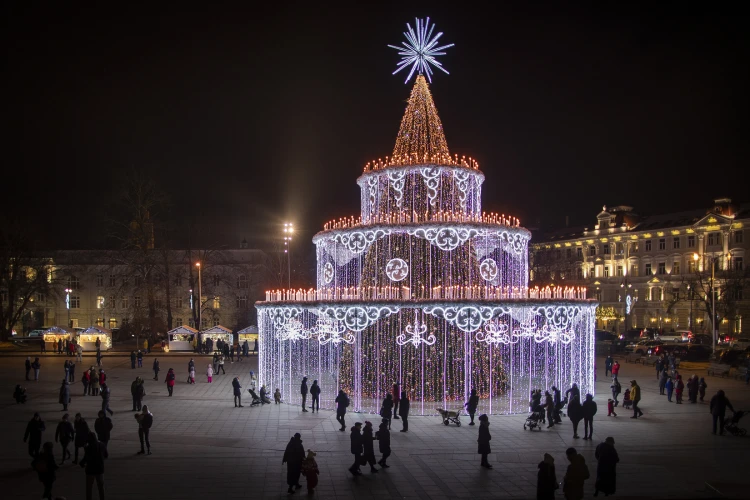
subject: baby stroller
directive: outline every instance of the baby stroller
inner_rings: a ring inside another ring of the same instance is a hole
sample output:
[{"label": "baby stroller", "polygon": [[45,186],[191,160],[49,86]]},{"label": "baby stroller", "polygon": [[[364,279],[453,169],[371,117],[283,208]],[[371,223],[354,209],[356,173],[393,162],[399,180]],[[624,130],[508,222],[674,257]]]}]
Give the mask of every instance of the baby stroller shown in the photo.
[{"label": "baby stroller", "polygon": [[252,398],[251,406],[255,406],[261,404],[263,404],[263,402],[259,396],[257,395],[253,389],[247,389],[250,394]]},{"label": "baby stroller", "polygon": [[724,427],[727,431],[733,435],[738,436],[746,436],[746,429],[739,427],[738,424],[739,420],[743,417],[746,412],[744,411],[735,411],[731,417],[725,418],[724,423]]},{"label": "baby stroller", "polygon": [[541,429],[541,425],[545,418],[544,410],[537,406],[536,410],[530,413],[525,422],[523,427],[525,431],[528,427],[530,431],[536,428]]}]

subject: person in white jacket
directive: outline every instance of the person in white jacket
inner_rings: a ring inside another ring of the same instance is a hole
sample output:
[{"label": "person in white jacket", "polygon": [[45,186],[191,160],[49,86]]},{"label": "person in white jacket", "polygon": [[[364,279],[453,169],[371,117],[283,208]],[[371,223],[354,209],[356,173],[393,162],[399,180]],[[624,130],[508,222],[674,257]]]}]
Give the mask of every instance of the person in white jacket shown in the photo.
[{"label": "person in white jacket", "polygon": [[212,383],[213,372],[213,368],[211,364],[208,364],[207,369],[206,376],[207,374],[207,381],[208,383]]}]

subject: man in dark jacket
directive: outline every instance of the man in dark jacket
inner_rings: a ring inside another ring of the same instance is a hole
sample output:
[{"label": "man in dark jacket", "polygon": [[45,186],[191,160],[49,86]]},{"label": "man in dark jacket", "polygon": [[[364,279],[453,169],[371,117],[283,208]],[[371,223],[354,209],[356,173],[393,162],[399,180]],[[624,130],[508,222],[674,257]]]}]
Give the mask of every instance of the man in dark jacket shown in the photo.
[{"label": "man in dark jacket", "polygon": [[582,405],[582,412],[584,423],[584,440],[592,439],[593,433],[593,418],[597,410],[597,406],[591,394],[586,394],[585,400]]},{"label": "man in dark jacket", "polygon": [[363,451],[363,445],[361,431],[362,424],[357,421],[351,429],[350,442],[350,450],[354,457],[354,464],[347,470],[355,476],[362,475],[360,468],[360,464]]},{"label": "man in dark jacket", "polygon": [[479,401],[479,397],[478,397],[476,389],[472,389],[470,395],[469,399],[464,405],[470,417],[470,421],[469,425],[475,425],[474,420]]},{"label": "man in dark jacket", "polygon": [[391,453],[389,428],[391,420],[390,418],[383,418],[378,430],[376,434],[376,438],[379,442],[379,450],[383,457],[377,462],[384,468],[388,468],[390,467],[386,462]]},{"label": "man in dark jacket", "polygon": [[609,354],[605,360],[605,376],[607,376],[611,373],[613,362],[613,358]]},{"label": "man in dark jacket", "polygon": [[75,370],[76,364],[71,361],[69,365],[69,382],[74,384],[75,380]]},{"label": "man in dark jacket", "polygon": [[554,424],[562,424],[561,416],[563,405],[561,398],[561,392],[556,386],[552,386],[553,396],[553,400],[555,407]]},{"label": "man in dark jacket", "polygon": [[61,466],[65,461],[65,459],[71,457],[71,454],[68,449],[68,445],[73,441],[75,432],[73,426],[69,421],[69,414],[65,413],[62,418],[62,420],[58,423],[55,434],[55,442],[59,442],[62,447],[62,455]]},{"label": "man in dark jacket", "polygon": [[312,385],[310,388],[310,393],[312,397],[312,401],[311,406],[312,412],[315,412],[316,406],[319,414],[319,397],[321,390],[317,380],[314,380]]},{"label": "man in dark jacket", "polygon": [[66,378],[62,379],[62,384],[59,390],[59,403],[63,405],[63,411],[67,411],[67,407],[70,401],[70,387],[68,382]]},{"label": "man in dark jacket", "polygon": [[135,369],[136,367],[136,359],[137,357],[135,351],[131,351],[130,357],[131,363],[131,369]]},{"label": "man in dark jacket", "polygon": [[341,425],[340,431],[345,431],[345,419],[346,409],[349,405],[349,398],[343,390],[339,390],[337,397],[335,398],[336,408],[336,419]]},{"label": "man in dark jacket", "polygon": [[719,390],[712,398],[710,402],[710,409],[713,419],[713,429],[712,434],[716,435],[717,425],[717,420],[719,424],[720,435],[724,435],[724,421],[726,408],[729,408],[733,413],[734,410],[723,390]]},{"label": "man in dark jacket", "polygon": [[74,446],[75,452],[73,464],[78,464],[78,449],[84,447],[87,442],[90,431],[86,421],[82,417],[80,413],[76,413],[74,420],[74,429],[75,433]]},{"label": "man in dark jacket", "polygon": [[152,368],[154,372],[154,380],[158,380],[158,374],[160,370],[160,364],[157,358],[154,358],[153,366]]},{"label": "man in dark jacket", "polygon": [[362,435],[363,455],[363,461],[371,466],[371,473],[377,473],[380,471],[375,466],[374,442],[375,438],[372,423],[366,420]]},{"label": "man in dark jacket", "polygon": [[27,357],[26,361],[25,362],[25,378],[28,382],[30,380],[29,375],[32,368],[31,365],[30,357]]},{"label": "man in dark jacket", "polygon": [[234,396],[234,401],[235,407],[239,407],[242,408],[243,406],[241,403],[241,386],[238,377],[235,377],[232,381],[233,392]]},{"label": "man in dark jacket", "polygon": [[137,365],[140,369],[143,365],[143,352],[139,349],[137,352]]},{"label": "man in dark jacket", "polygon": [[303,412],[307,412],[306,405],[306,400],[308,392],[307,379],[307,377],[303,377],[300,389],[300,391],[302,398],[302,410]]},{"label": "man in dark jacket", "polygon": [[109,408],[110,396],[110,390],[107,384],[103,383],[101,386],[100,394],[102,399],[102,411],[107,411],[112,415],[115,413]]},{"label": "man in dark jacket", "polygon": [[33,417],[27,425],[23,441],[28,443],[28,452],[31,457],[35,459],[37,458],[42,442],[42,433],[45,431],[46,427],[39,413],[34,413]]},{"label": "man in dark jacket", "polygon": [[103,444],[105,450],[107,450],[108,442],[110,440],[111,432],[113,424],[110,418],[106,416],[106,414],[102,409],[98,413],[98,417],[95,422],[95,431],[97,435],[98,440]]},{"label": "man in dark jacket", "polygon": [[397,382],[393,384],[392,391],[393,402],[394,404],[393,411],[394,419],[399,419],[398,413],[399,409],[401,391],[400,390],[400,384]]},{"label": "man in dark jacket", "polygon": [[[151,456],[149,437],[150,429],[153,423],[153,415],[148,410],[148,405],[143,405],[141,414],[136,414],[135,417],[139,424],[139,428],[138,431],[141,448],[137,454],[142,454],[146,453]],[[144,440],[146,445],[147,453],[144,449]]]},{"label": "man in dark jacket", "polygon": [[402,391],[401,394],[400,399],[399,414],[402,420],[403,427],[399,432],[408,432],[408,417],[410,406],[410,402],[405,391]]},{"label": "man in dark jacket", "polygon": [[145,394],[145,390],[144,388],[143,381],[140,377],[136,377],[136,378],[131,384],[131,393],[133,405],[132,411],[140,411],[142,406],[142,399]]}]

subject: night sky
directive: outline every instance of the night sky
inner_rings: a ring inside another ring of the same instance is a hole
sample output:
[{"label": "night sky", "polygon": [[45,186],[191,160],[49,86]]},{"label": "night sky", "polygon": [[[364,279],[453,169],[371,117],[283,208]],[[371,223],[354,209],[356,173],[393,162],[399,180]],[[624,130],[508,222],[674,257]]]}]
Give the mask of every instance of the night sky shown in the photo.
[{"label": "night sky", "polygon": [[[475,157],[486,176],[483,192],[484,209],[518,216],[524,226],[561,227],[567,214],[573,224],[592,223],[602,205],[629,204],[642,214],[708,207],[718,195],[748,202],[750,51],[748,19],[737,12],[681,12],[677,9],[626,11],[510,7],[493,12],[456,2],[448,8],[389,6],[327,8],[320,3],[269,2],[278,10],[205,6],[199,10],[152,2],[147,8],[128,5],[72,8],[66,5],[27,7],[24,1],[6,9],[7,37],[5,206],[33,227],[41,244],[58,248],[101,247],[118,184],[129,170],[146,171],[168,196],[172,208],[158,215],[178,228],[191,227],[191,244],[236,247],[246,237],[252,246],[265,247],[287,219],[299,227],[299,250],[314,251],[309,238],[330,218],[359,214],[359,189],[355,182],[367,161],[390,154],[412,84],[404,85],[404,74],[392,75],[399,57],[387,44],[400,44],[406,22],[429,15],[447,43],[456,43],[442,60],[451,75],[437,74],[431,87],[451,152]],[[179,228],[173,237],[178,245],[186,241]]]}]

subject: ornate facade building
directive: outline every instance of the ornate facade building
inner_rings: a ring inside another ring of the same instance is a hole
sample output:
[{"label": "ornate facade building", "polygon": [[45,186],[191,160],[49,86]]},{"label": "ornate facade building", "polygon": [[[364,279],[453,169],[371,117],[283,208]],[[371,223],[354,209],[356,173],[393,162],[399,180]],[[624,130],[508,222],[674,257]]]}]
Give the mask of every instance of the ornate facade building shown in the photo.
[{"label": "ornate facade building", "polygon": [[530,261],[531,283],[552,283],[559,286],[588,286],[589,294],[601,303],[597,313],[597,328],[622,331],[627,329],[649,327],[711,333],[711,310],[715,311],[717,328],[722,335],[736,336],[743,332],[743,317],[750,315],[750,282],[746,259],[750,222],[750,204],[733,204],[729,198],[719,198],[710,208],[641,217],[628,206],[604,207],[592,224],[584,227],[568,227],[534,236],[536,243],[532,243]]}]

